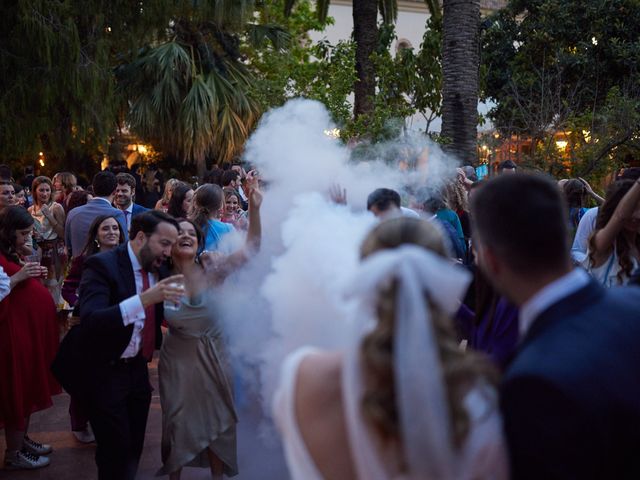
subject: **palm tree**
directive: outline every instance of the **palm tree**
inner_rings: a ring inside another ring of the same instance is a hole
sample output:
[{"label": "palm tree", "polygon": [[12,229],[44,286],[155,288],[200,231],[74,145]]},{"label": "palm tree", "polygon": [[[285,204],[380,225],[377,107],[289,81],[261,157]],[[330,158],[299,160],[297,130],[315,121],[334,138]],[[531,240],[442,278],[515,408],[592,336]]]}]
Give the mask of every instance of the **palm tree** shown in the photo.
[{"label": "palm tree", "polygon": [[479,42],[480,8],[479,0],[443,0],[443,45],[442,55],[443,75],[442,136],[449,140],[446,149],[454,154],[465,164],[471,165],[477,159],[477,131],[478,113],[477,109],[479,82]]},{"label": "palm tree", "polygon": [[258,103],[248,93],[252,78],[243,62],[239,49],[242,37],[256,44],[268,40],[278,49],[285,48],[289,35],[277,26],[250,24],[254,10],[252,1],[220,0],[216,2],[193,2],[192,9],[180,11],[169,24],[165,42],[144,48],[133,62],[120,66],[117,71],[120,87],[128,101],[127,121],[134,132],[160,146],[164,152],[181,157],[187,162],[196,162],[200,178],[205,174],[205,158],[212,157],[218,162],[229,161],[238,155],[261,113]]},{"label": "palm tree", "polygon": [[[354,26],[353,35],[356,45],[356,69],[357,79],[354,85],[354,117],[373,113],[376,81],[375,76],[375,68],[371,59],[378,43],[377,15],[380,14],[385,23],[393,23],[397,18],[398,5],[397,0],[353,0],[353,20]],[[331,0],[318,0],[316,4],[316,11],[321,22],[326,19]],[[440,16],[440,6],[438,0],[424,0],[432,16]],[[289,15],[297,0],[285,0],[285,14]]]}]

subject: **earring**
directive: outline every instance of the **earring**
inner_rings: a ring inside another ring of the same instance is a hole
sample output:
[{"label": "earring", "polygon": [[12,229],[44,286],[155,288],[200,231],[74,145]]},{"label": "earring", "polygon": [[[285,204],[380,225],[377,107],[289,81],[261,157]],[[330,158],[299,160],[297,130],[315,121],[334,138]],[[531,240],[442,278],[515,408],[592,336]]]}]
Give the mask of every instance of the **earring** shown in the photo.
[{"label": "earring", "polygon": [[100,244],[97,239],[93,241],[95,242],[95,243],[98,248],[100,248],[101,245]]}]

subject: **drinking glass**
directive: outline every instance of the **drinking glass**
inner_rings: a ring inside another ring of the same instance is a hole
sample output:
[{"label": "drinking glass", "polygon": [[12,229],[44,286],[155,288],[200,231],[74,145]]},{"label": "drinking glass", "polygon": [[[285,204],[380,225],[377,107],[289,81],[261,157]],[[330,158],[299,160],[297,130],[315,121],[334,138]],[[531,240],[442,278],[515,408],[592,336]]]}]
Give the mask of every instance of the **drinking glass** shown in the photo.
[{"label": "drinking glass", "polygon": [[[164,300],[163,305],[165,310],[170,310],[175,311],[179,310],[181,302],[176,302],[168,300]],[[184,283],[180,282],[173,282],[169,284],[169,286],[182,289],[184,293]]]}]

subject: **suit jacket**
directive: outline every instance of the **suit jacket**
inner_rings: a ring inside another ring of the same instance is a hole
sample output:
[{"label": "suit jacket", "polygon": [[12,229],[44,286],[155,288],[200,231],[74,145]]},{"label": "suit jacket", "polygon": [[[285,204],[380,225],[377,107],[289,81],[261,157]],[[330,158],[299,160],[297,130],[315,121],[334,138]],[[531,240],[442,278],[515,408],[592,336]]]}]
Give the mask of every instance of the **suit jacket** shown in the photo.
[{"label": "suit jacket", "polygon": [[[135,279],[126,243],[108,252],[91,256],[85,260],[79,291],[79,310],[81,321],[80,325],[84,344],[89,346],[87,354],[88,360],[100,363],[119,359],[131,340],[133,325],[124,326],[119,304],[122,301],[136,294]],[[160,303],[155,306],[156,334],[156,349],[160,346],[162,336],[160,327],[163,319],[163,305]],[[167,272],[162,270],[159,278],[164,278]]]},{"label": "suit jacket", "polygon": [[640,479],[640,355],[640,289],[632,287],[605,290],[592,280],[588,285],[551,306],[539,315],[526,335],[514,360],[507,370],[501,388],[501,405],[509,448],[513,479]]},{"label": "suit jacket", "polygon": [[149,211],[149,209],[141,205],[134,203],[132,209],[132,217],[140,213],[142,213],[148,211]]},{"label": "suit jacket", "polygon": [[105,200],[96,198],[91,200],[84,205],[77,207],[70,211],[66,219],[65,226],[65,239],[67,247],[71,250],[72,255],[76,256],[80,255],[86,244],[90,226],[97,216],[104,215],[113,215],[120,224],[125,234],[125,240],[128,240],[128,236],[126,223],[124,215],[121,211],[107,203]]}]

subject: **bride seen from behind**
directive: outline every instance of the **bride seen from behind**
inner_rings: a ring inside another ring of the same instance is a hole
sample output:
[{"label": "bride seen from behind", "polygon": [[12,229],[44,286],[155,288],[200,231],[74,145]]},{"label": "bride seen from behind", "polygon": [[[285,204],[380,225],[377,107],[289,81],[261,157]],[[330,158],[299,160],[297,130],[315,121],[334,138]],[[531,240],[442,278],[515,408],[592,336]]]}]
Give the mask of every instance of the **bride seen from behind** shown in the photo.
[{"label": "bride seen from behind", "polygon": [[279,388],[274,397],[274,416],[283,440],[288,466],[293,479],[441,479],[501,479],[509,477],[495,390],[496,374],[487,359],[476,353],[459,349],[451,319],[469,283],[468,273],[448,260],[440,230],[425,220],[402,217],[381,222],[368,234],[361,248],[361,264],[346,292],[357,304],[348,348],[343,352],[330,352],[304,347],[289,355],[283,365]]}]

